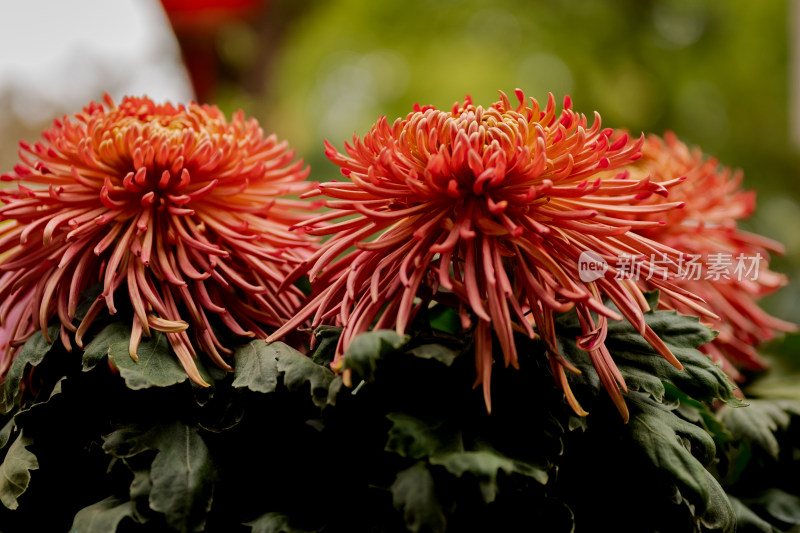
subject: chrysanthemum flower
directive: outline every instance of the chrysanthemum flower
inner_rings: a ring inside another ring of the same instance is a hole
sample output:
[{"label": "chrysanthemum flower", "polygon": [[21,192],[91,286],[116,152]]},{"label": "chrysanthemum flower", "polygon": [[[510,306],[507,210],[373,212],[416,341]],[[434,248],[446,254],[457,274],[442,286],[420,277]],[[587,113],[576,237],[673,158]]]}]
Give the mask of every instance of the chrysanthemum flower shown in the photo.
[{"label": "chrysanthemum flower", "polygon": [[[632,222],[620,215],[658,212],[678,207],[679,203],[637,204],[653,193],[664,195],[673,183],[656,184],[645,178],[599,179],[600,173],[628,164],[639,157],[641,142],[602,128],[598,114],[591,127],[566,98],[563,111],[558,114],[552,95],[544,109],[517,90],[518,105],[513,107],[506,96],[488,108],[473,105],[469,99],[448,111],[416,106],[413,112],[391,125],[382,117],[362,141],[356,138],[343,155],[328,144],[325,152],[350,180],[318,184],[318,190],[331,210],[302,224],[311,235],[332,235],[285,283],[307,272],[312,282],[313,296],[301,311],[267,340],[275,340],[311,317],[313,326],[332,320],[344,327],[333,368],[341,368],[341,356],[354,336],[370,328],[394,328],[402,335],[417,312],[433,300],[456,300],[464,326],[474,325],[477,385],[481,384],[489,410],[493,331],[507,365],[518,366],[513,331],[534,337],[536,329],[546,345],[556,378],[576,413],[585,413],[571,392],[563,369],[578,370],[558,352],[554,326],[554,315],[576,306],[584,335],[578,342],[587,352],[620,413],[627,419],[627,409],[622,393],[627,387],[604,343],[607,319],[628,320],[673,366],[682,366],[644,321],[643,312],[649,306],[635,282],[616,278],[618,258],[623,252],[639,257],[661,252],[675,258],[678,252],[629,231],[633,227],[651,227],[659,222]],[[584,283],[577,268],[582,252],[594,252],[610,265],[605,274]],[[652,285],[701,310],[694,298],[665,280],[653,278]],[[636,260],[643,272],[657,268],[646,259]],[[603,299],[613,302],[619,311],[608,308]],[[332,225],[317,226],[334,219],[343,219]],[[357,251],[340,255],[354,245]]]},{"label": "chrysanthemum flower", "polygon": [[[714,341],[700,348],[715,361],[720,362],[732,378],[739,380],[743,379],[737,368],[752,371],[765,369],[767,364],[753,347],[774,337],[776,333],[796,330],[796,326],[771,316],[756,304],[759,298],[775,291],[786,283],[785,277],[768,269],[769,253],[783,253],[783,246],[773,240],[738,229],[737,221],[748,217],[755,209],[755,191],[741,191],[742,173],[720,165],[715,157],[706,158],[698,147],[691,149],[669,131],[663,138],[653,135],[647,138],[642,148],[643,157],[631,166],[630,171],[641,176],[648,175],[655,181],[671,181],[680,176],[686,176],[685,181],[670,191],[670,199],[686,202],[683,209],[648,215],[648,219],[666,222],[662,225],[638,231],[643,235],[696,257],[696,263],[703,268],[693,271],[686,266],[676,282],[679,286],[702,297],[719,318],[706,322],[720,333]],[[692,312],[683,303],[666,294],[659,301],[661,307],[684,312]]]},{"label": "chrysanthemum flower", "polygon": [[[38,329],[46,335],[48,322],[57,315],[61,324],[61,339],[69,347],[71,331],[80,347],[87,329],[104,309],[114,315],[119,300],[129,300],[133,313],[130,355],[135,359],[142,334],[150,336],[154,330],[165,332],[177,357],[194,383],[205,384],[194,362],[198,347],[222,368],[230,369],[223,356],[230,353],[214,333],[211,317],[237,335],[266,337],[265,329],[277,326],[294,313],[302,294],[290,288],[279,297],[274,294],[286,275],[313,248],[311,240],[286,230],[301,218],[294,209],[308,204],[288,197],[310,189],[302,161],[293,162],[294,153],[273,135],[266,138],[255,120],[245,120],[240,111],[229,122],[217,108],[192,104],[186,106],[158,105],[146,98],[127,97],[117,106],[107,95],[104,104],[91,103],[72,120],[65,116],[44,133],[42,142],[21,144],[20,163],[1,180],[17,182],[17,187],[1,190],[0,219],[13,221],[0,227],[0,324],[14,337],[3,358],[2,377],[11,361],[10,351]],[[78,325],[73,324],[82,292],[100,282],[103,290]]]}]

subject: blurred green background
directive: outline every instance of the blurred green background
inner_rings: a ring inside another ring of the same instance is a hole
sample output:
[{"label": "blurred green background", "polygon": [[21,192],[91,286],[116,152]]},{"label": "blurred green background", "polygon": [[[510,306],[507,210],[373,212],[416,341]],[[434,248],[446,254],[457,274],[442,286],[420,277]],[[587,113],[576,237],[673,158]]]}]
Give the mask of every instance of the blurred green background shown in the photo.
[{"label": "blurred green background", "polygon": [[[794,102],[800,97],[793,49],[800,40],[800,24],[794,24],[794,2],[783,0],[625,0],[497,1],[415,0],[380,2],[364,0],[295,1],[291,0],[235,0],[202,13],[214,1],[163,0],[200,100],[213,102],[229,113],[240,108],[293,145],[312,167],[312,179],[336,179],[339,171],[323,157],[323,138],[339,147],[354,134],[363,135],[381,114],[392,120],[407,114],[415,102],[446,108],[469,93],[477,104],[488,105],[496,100],[498,89],[510,94],[518,87],[541,101],[552,91],[560,102],[569,93],[577,110],[589,115],[599,110],[606,126],[626,128],[634,133],[674,131],[687,143],[698,145],[727,165],[744,169],[746,187],[759,190],[758,211],[746,227],[785,243],[787,254],[773,260],[773,268],[790,276],[792,284],[764,301],[767,308],[780,317],[800,323],[800,186],[799,175],[800,118]],[[3,169],[11,168],[7,126],[4,137]],[[27,125],[20,136],[32,140],[40,129]],[[95,90],[86,100],[99,98],[103,90]]]}]

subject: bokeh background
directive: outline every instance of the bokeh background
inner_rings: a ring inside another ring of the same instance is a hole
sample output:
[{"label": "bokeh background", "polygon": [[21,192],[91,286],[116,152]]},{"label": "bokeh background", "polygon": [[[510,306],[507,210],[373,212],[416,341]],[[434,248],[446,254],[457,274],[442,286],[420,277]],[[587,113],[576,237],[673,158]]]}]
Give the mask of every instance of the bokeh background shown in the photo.
[{"label": "bokeh background", "polygon": [[[773,268],[790,276],[790,285],[763,303],[777,316],[800,323],[800,34],[800,3],[796,0],[560,0],[494,0],[405,0],[396,3],[367,0],[29,0],[0,4],[0,173],[14,167],[18,139],[35,140],[57,115],[73,113],[107,92],[117,99],[126,94],[146,94],[158,100],[185,101],[191,99],[217,104],[227,113],[240,108],[293,145],[312,167],[312,179],[334,179],[338,172],[323,156],[323,138],[339,147],[355,133],[362,136],[381,114],[392,120],[408,113],[415,102],[446,107],[470,93],[476,103],[488,105],[496,100],[498,89],[510,94],[518,87],[541,101],[552,91],[558,100],[571,94],[577,110],[589,115],[599,110],[606,126],[627,128],[634,133],[674,131],[680,138],[718,157],[723,164],[744,169],[746,187],[759,191],[758,210],[746,227],[785,243],[787,255],[773,259]],[[766,349],[779,354],[797,353],[800,343],[795,335]]]}]

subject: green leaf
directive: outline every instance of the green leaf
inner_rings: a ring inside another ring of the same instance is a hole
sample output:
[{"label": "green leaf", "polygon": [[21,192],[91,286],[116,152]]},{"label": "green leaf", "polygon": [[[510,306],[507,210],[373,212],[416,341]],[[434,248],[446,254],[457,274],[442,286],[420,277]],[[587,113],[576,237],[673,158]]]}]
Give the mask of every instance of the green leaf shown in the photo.
[{"label": "green leaf", "polygon": [[251,533],[315,533],[305,529],[301,529],[291,526],[289,518],[284,514],[276,512],[272,512],[264,514],[255,520],[243,524],[251,527]]},{"label": "green leaf", "polygon": [[647,369],[638,368],[629,364],[619,363],[618,367],[623,375],[628,389],[647,393],[658,402],[663,402],[665,393],[664,383],[660,376]]},{"label": "green leaf", "polygon": [[[685,348],[697,348],[715,339],[717,334],[714,330],[702,324],[697,316],[681,315],[674,311],[664,310],[652,310],[644,313],[646,322],[655,332],[669,337],[673,346]],[[634,334],[645,342],[628,321],[608,321],[608,328],[609,336],[615,336],[619,334]]]},{"label": "green leaf", "polygon": [[[715,332],[700,323],[698,318],[678,314],[673,311],[656,311],[645,313],[646,322],[668,347],[684,367],[682,371],[675,368],[659,355],[654,350],[629,323],[609,323],[609,330],[606,344],[621,369],[635,368],[652,373],[664,381],[669,382],[690,396],[701,401],[710,401],[717,399],[739,406],[741,402],[734,394],[735,387],[721,368],[711,361],[709,357],[696,349],[714,338]],[[646,386],[642,389],[651,392]]]},{"label": "green leaf", "polygon": [[2,450],[8,443],[11,437],[12,432],[15,426],[15,421],[12,417],[0,431],[0,450]]},{"label": "green leaf", "polygon": [[800,524],[800,496],[775,488],[770,488],[757,495],[756,497],[744,499],[750,507],[761,511],[760,515],[770,518],[782,528],[795,530],[794,528]]},{"label": "green leaf", "polygon": [[152,486],[150,492],[150,508],[164,514],[168,525],[175,530],[183,532],[200,531],[204,528],[207,513],[211,507],[216,470],[208,448],[196,429],[180,423],[175,423],[166,427],[160,436],[158,453],[153,461],[150,472]]},{"label": "green leaf", "polygon": [[736,520],[739,530],[753,533],[757,532],[764,533],[773,533],[774,530],[771,524],[763,519],[759,516],[739,499],[735,497],[728,495],[731,504],[736,516]]},{"label": "green leaf", "polygon": [[[187,429],[179,423],[150,425],[133,423],[116,429],[107,435],[103,435],[103,450],[113,457],[125,460],[130,468],[129,459],[149,450],[153,450],[159,453],[161,449],[173,450],[179,447]],[[146,461],[146,468],[131,468],[133,476],[129,489],[130,498],[134,505],[134,513],[137,521],[143,523],[147,521],[150,508],[150,496],[153,486],[153,481],[151,477],[153,462],[152,458]]]},{"label": "green leaf", "polygon": [[461,329],[461,322],[457,311],[450,306],[442,305],[436,305],[428,309],[429,322],[431,327],[438,330],[452,334],[457,334]]},{"label": "green leaf", "polygon": [[694,423],[703,427],[707,433],[712,436],[717,447],[719,447],[729,442],[733,438],[722,422],[718,419],[717,414],[708,404],[695,400],[676,388],[667,382],[665,389],[670,400],[677,400],[679,404],[675,412],[690,422]]},{"label": "green leaf", "polygon": [[353,370],[363,379],[370,379],[374,374],[378,361],[390,354],[395,353],[408,341],[408,336],[402,336],[391,330],[378,330],[364,333],[355,337],[350,344],[344,355],[344,367]]},{"label": "green leaf", "polygon": [[415,533],[422,531],[433,533],[443,533],[446,529],[446,519],[435,491],[435,485],[433,476],[425,463],[421,461],[411,467],[398,473],[394,482],[391,487],[394,507],[402,511],[408,531]]},{"label": "green leaf", "polygon": [[588,421],[587,417],[570,415],[568,421],[568,429],[570,432],[574,431],[578,429],[585,432],[588,428]]},{"label": "green leaf", "polygon": [[[147,499],[151,509],[165,514],[167,522],[175,529],[182,531],[193,531],[201,528],[210,505],[216,474],[216,470],[209,451],[196,429],[178,422],[172,424],[149,426],[134,424],[124,426],[103,437],[103,448],[106,453],[118,458],[128,459],[149,450],[157,452],[148,470],[136,470],[129,489],[131,501],[138,504]],[[139,505],[136,515],[142,522],[144,517],[138,511],[143,509]]]},{"label": "green leaf", "polygon": [[316,363],[309,357],[287,346],[287,350],[282,350],[277,356],[277,367],[279,372],[283,373],[283,382],[289,391],[301,390],[307,382],[310,387],[310,392],[315,405],[322,406],[326,404],[329,386],[334,377],[333,371]]},{"label": "green leaf", "polygon": [[459,354],[459,351],[440,344],[423,344],[412,349],[408,352],[419,358],[436,360],[448,366],[450,366]]},{"label": "green leaf", "polygon": [[314,336],[316,341],[316,348],[312,356],[315,363],[322,365],[329,365],[334,359],[337,345],[343,328],[342,327],[322,325],[316,328],[314,332]]},{"label": "green leaf", "polygon": [[153,387],[167,387],[187,380],[188,376],[175,356],[171,351],[167,337],[163,332],[154,332],[153,338],[143,339],[137,350],[138,361],[134,361],[129,354],[129,341],[114,343],[109,349],[108,353],[109,359],[114,366],[118,368],[128,387],[135,390]]},{"label": "green leaf", "polygon": [[385,450],[406,457],[417,459],[445,451],[450,451],[463,448],[459,432],[454,431],[444,422],[430,422],[402,413],[388,413],[387,417],[392,423],[389,433],[388,441],[385,446]]},{"label": "green leaf", "polygon": [[716,479],[706,470],[705,474],[707,484],[709,488],[709,498],[706,512],[698,518],[702,525],[708,530],[729,533],[736,531],[736,513],[727,495]]},{"label": "green leaf", "polygon": [[277,357],[281,352],[294,350],[281,342],[276,342],[268,344],[263,340],[254,340],[244,345],[240,346],[235,350],[234,375],[233,388],[247,388],[254,392],[265,393],[273,392],[277,389],[278,379]]},{"label": "green leaf", "polygon": [[39,464],[35,455],[26,448],[34,443],[24,435],[23,431],[18,436],[8,449],[4,460],[0,467],[0,502],[9,509],[13,510],[19,507],[18,499],[28,488],[31,478],[31,471],[39,468]]},{"label": "green leaf", "polygon": [[58,402],[58,399],[54,403],[52,399],[61,397],[63,383],[67,378],[62,376],[53,387],[48,398],[42,401],[35,402],[26,408],[20,410],[14,417],[14,421],[20,428],[25,427],[29,420],[33,421],[40,416],[39,411]]},{"label": "green leaf", "polygon": [[47,342],[42,332],[38,330],[27,340],[20,350],[9,369],[2,387],[3,412],[8,414],[15,405],[19,397],[20,392],[19,388],[28,366],[34,367],[40,364],[52,349],[58,336],[59,330],[59,325],[51,325],[48,329],[48,334],[52,342]]},{"label": "green leaf", "polygon": [[335,376],[329,385],[327,400],[328,405],[336,405],[337,398],[340,392],[345,389],[342,376],[338,375],[339,376]]},{"label": "green leaf", "polygon": [[[631,416],[626,428],[627,434],[655,468],[663,473],[664,477],[674,483],[687,500],[696,507],[700,515],[704,514],[709,505],[710,491],[707,473],[704,467],[714,459],[716,450],[713,439],[701,428],[677,416],[671,409],[640,393],[630,393],[628,400]],[[685,438],[699,457],[695,457],[684,444]]]},{"label": "green leaf", "polygon": [[476,476],[480,483],[481,492],[485,502],[490,503],[494,501],[498,492],[497,477],[500,471],[510,474],[520,474],[534,479],[542,484],[546,484],[548,480],[548,474],[546,470],[538,466],[529,463],[511,459],[493,451],[486,450],[467,451],[439,454],[430,458],[431,464],[443,466],[451,473],[461,478],[465,473],[470,473]]},{"label": "green leaf", "polygon": [[112,533],[116,531],[121,521],[127,517],[134,518],[134,504],[130,501],[123,501],[113,496],[107,498],[80,510],[75,516],[69,533]]},{"label": "green leaf", "polygon": [[128,344],[131,334],[131,329],[130,325],[120,321],[108,325],[98,333],[93,338],[85,347],[82,360],[84,372],[93,369],[99,363],[108,357],[111,346],[115,344]]},{"label": "green leaf", "polygon": [[321,406],[327,403],[329,385],[335,376],[332,371],[316,363],[309,357],[282,342],[267,344],[263,341],[256,340],[238,348],[235,353],[235,377],[232,385],[237,388],[248,388],[255,392],[268,393],[277,391],[279,378],[282,374],[284,386],[291,391],[299,390],[308,382],[313,401],[316,405]]},{"label": "green leaf", "polygon": [[791,415],[800,415],[800,403],[792,400],[752,399],[748,406],[737,408],[723,406],[717,413],[718,418],[732,435],[735,440],[744,440],[754,448],[760,448],[777,460],[780,449],[778,441],[774,434],[779,429],[786,429],[790,423]]}]

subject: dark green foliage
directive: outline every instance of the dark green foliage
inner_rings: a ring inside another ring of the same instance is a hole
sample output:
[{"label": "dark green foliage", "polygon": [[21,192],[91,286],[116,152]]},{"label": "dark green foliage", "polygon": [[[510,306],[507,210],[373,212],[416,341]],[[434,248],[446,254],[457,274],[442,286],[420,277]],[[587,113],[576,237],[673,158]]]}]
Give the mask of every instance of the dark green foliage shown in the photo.
[{"label": "dark green foliage", "polygon": [[743,407],[721,370],[694,348],[713,335],[694,319],[667,312],[648,313],[646,319],[685,367],[681,372],[665,362],[628,324],[611,324],[608,345],[631,391],[625,396],[631,420],[625,425],[596,377],[587,354],[575,347],[576,328],[570,314],[559,320],[559,343],[568,359],[584,372],[568,379],[590,416],[575,417],[554,382],[542,343],[517,337],[520,370],[494,365],[492,383],[493,414],[487,414],[480,389],[474,389],[474,359],[470,335],[446,330],[454,324],[444,308],[415,321],[415,330],[405,337],[389,331],[373,331],[356,338],[344,356],[352,387],[330,370],[340,329],[327,327],[316,332],[316,348],[307,356],[285,344],[252,340],[238,345],[231,362],[235,372],[225,375],[201,358],[197,364],[212,386],[205,390],[187,381],[161,335],[142,342],[137,363],[127,353],[129,329],[116,321],[99,328],[82,353],[34,336],[22,352],[3,391],[7,413],[0,421],[0,523],[4,532],[27,531],[131,532],[146,531],[277,533],[520,531],[734,531],[788,531],[800,523],[799,468],[793,460],[800,452],[800,405],[787,400],[752,400]]}]

